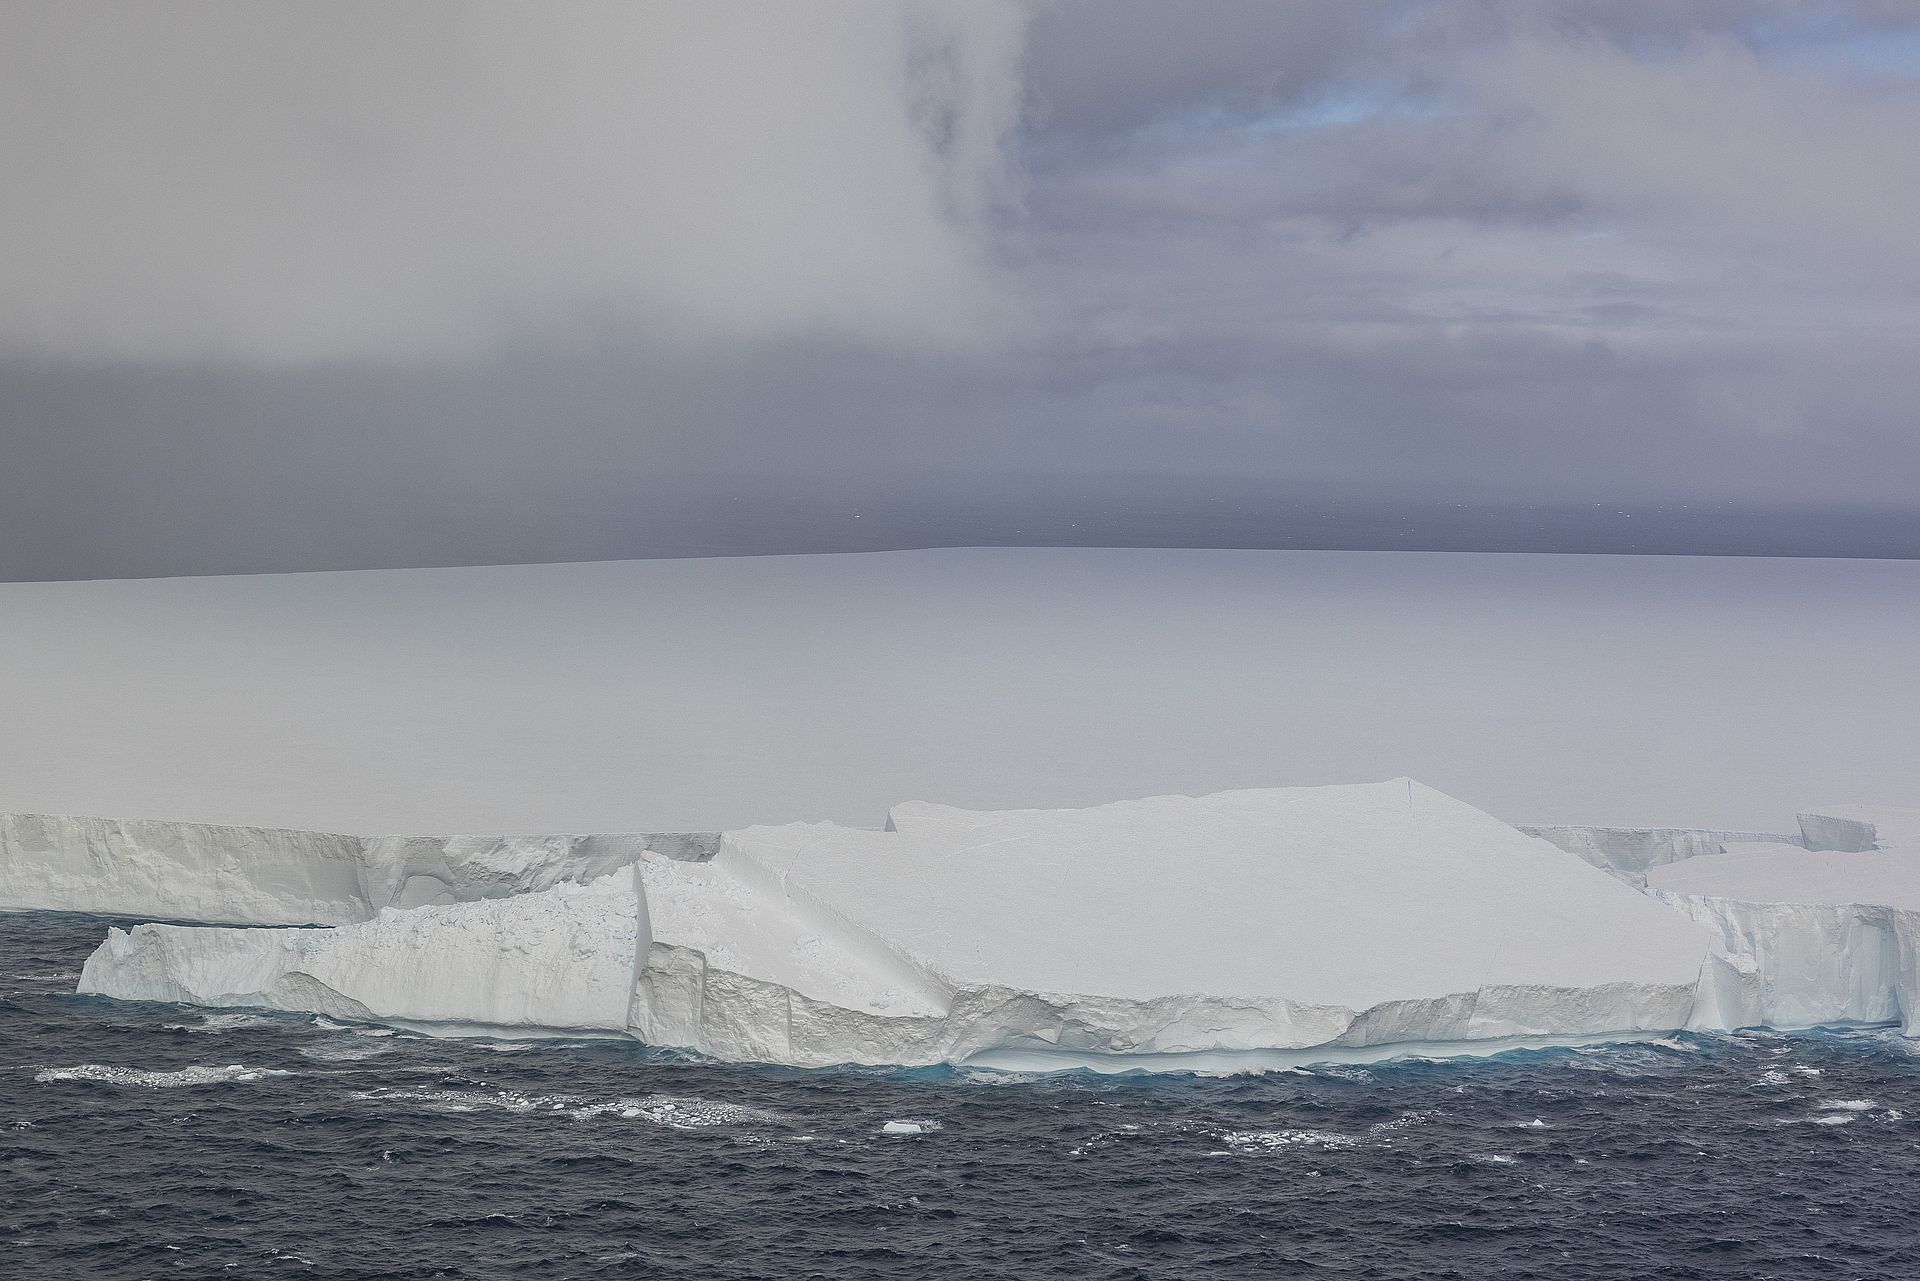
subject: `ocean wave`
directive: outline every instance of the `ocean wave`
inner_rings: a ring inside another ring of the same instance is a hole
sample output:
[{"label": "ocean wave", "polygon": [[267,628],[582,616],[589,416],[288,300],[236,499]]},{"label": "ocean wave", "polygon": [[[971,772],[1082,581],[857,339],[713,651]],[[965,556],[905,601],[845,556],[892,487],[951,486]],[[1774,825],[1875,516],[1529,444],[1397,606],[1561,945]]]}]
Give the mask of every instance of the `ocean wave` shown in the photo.
[{"label": "ocean wave", "polygon": [[332,1040],[318,1044],[300,1047],[299,1053],[307,1058],[324,1062],[350,1062],[363,1060],[391,1053],[395,1047],[390,1043],[357,1039]]},{"label": "ocean wave", "polygon": [[245,1028],[278,1026],[280,1021],[266,1015],[255,1013],[231,1012],[204,1015],[198,1023],[169,1023],[162,1026],[167,1030],[203,1034],[217,1034]]}]

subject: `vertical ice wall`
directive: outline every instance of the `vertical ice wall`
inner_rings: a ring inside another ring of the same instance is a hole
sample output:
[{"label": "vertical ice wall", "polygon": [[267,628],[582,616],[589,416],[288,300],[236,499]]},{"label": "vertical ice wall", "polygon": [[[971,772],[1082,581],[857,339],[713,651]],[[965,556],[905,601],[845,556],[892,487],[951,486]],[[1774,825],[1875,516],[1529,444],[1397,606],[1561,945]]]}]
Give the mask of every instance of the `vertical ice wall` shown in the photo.
[{"label": "vertical ice wall", "polygon": [[112,931],[83,969],[78,992],[119,998],[304,1011],[439,1031],[625,1033],[637,962],[649,940],[632,873],[628,872],[526,894],[405,910],[388,908],[373,919],[335,928],[309,929],[147,925]]}]

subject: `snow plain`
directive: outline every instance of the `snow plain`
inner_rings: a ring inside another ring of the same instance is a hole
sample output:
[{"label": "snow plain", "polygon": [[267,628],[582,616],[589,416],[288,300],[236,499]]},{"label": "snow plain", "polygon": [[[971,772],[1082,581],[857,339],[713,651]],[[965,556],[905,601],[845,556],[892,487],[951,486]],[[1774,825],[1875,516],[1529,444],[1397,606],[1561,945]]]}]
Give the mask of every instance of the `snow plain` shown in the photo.
[{"label": "snow plain", "polygon": [[169,818],[355,833],[709,831],[802,820],[878,827],[888,806],[909,797],[981,809],[1088,806],[1131,797],[1413,776],[1513,823],[1576,823],[1792,831],[1794,806],[1830,797],[1904,798],[1920,753],[1920,682],[1906,678],[1920,624],[1920,562],[1657,557],[964,548],[915,552],[0,586],[0,811]]}]

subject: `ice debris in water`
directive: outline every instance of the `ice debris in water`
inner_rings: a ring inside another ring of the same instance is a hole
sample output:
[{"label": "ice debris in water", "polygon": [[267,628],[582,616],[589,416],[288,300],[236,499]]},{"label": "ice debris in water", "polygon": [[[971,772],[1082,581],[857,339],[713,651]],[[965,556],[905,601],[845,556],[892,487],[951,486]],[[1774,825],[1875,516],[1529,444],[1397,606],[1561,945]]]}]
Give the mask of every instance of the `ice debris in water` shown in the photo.
[{"label": "ice debris in water", "polygon": [[86,1081],[147,1088],[170,1088],[232,1082],[249,1082],[265,1078],[291,1076],[289,1071],[250,1067],[238,1064],[222,1066],[191,1066],[173,1071],[144,1069],[98,1064],[83,1064],[69,1067],[47,1067],[36,1072],[34,1079],[39,1083]]},{"label": "ice debris in water", "polygon": [[380,1102],[415,1102],[438,1110],[459,1112],[495,1109],[518,1113],[554,1112],[578,1121],[610,1116],[622,1119],[638,1119],[676,1129],[687,1130],[781,1121],[779,1114],[755,1107],[694,1098],[659,1095],[608,1100],[595,1100],[567,1094],[545,1095],[506,1090],[420,1089],[378,1088],[350,1095],[357,1100]]},{"label": "ice debris in water", "polygon": [[1221,1134],[1221,1139],[1233,1149],[1243,1151],[1268,1151],[1299,1147],[1311,1147],[1326,1151],[1349,1149],[1358,1146],[1359,1140],[1352,1136],[1335,1132],[1306,1129],[1284,1129],[1271,1131],[1232,1131]]},{"label": "ice debris in water", "polygon": [[892,1135],[917,1135],[938,1131],[944,1128],[939,1122],[927,1119],[894,1119],[885,1122],[881,1128],[881,1133]]}]

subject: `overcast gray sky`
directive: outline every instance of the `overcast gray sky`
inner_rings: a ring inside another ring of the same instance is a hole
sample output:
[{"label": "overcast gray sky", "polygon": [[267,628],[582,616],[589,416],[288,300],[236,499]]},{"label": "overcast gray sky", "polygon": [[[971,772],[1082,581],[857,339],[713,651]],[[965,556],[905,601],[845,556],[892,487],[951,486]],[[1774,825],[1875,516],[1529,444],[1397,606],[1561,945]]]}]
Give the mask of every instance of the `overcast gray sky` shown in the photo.
[{"label": "overcast gray sky", "polygon": [[1096,0],[766,4],[187,3],[0,0],[0,578],[48,578],[983,543],[1446,547],[1920,555],[1920,5],[1769,0]]}]

